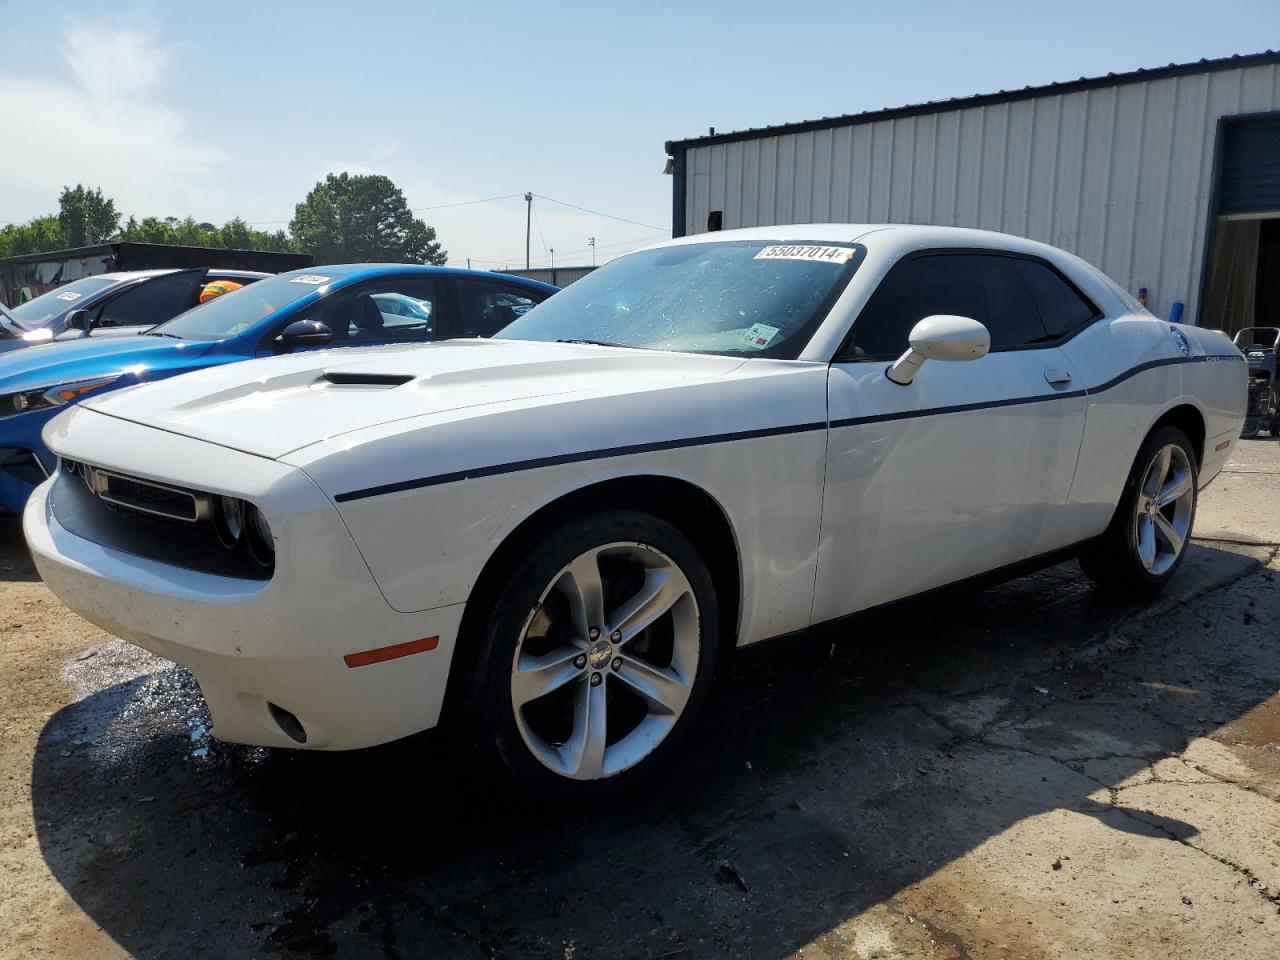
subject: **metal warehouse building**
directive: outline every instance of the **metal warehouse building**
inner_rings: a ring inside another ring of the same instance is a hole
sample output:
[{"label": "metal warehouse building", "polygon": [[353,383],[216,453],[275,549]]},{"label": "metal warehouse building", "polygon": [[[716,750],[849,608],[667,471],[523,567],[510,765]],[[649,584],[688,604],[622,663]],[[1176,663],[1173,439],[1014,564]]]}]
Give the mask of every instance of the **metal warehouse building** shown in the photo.
[{"label": "metal warehouse building", "polygon": [[674,234],[798,222],[905,222],[979,227],[1025,236],[1063,247],[1092,262],[1135,293],[1146,287],[1152,312],[1167,317],[1181,302],[1185,321],[1232,330],[1253,324],[1280,325],[1280,54],[1271,51],[999,93],[670,142]]}]

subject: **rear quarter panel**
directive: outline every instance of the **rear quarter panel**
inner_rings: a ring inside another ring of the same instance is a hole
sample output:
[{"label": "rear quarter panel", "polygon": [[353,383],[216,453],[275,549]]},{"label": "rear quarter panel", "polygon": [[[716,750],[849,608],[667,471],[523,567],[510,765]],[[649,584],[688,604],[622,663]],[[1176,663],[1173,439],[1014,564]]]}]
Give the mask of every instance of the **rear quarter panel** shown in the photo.
[{"label": "rear quarter panel", "polygon": [[1179,325],[1175,328],[1191,341],[1192,355],[1187,357],[1178,346],[1173,325],[1146,314],[1135,313],[1095,323],[1062,347],[1089,392],[1087,419],[1068,507],[1082,540],[1101,533],[1109,523],[1141,443],[1158,420],[1175,406],[1188,405],[1198,410],[1206,425],[1205,457],[1201,475],[1202,485],[1221,467],[1222,457],[1213,453],[1214,444],[1225,434],[1238,434],[1243,414],[1243,363],[1237,361],[1238,351],[1219,335]]}]

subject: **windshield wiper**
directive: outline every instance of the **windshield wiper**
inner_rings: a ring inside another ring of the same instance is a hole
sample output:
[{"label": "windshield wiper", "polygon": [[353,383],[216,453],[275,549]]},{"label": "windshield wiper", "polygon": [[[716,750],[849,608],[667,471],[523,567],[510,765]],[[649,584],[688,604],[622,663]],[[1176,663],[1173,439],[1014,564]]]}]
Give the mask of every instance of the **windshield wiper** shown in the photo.
[{"label": "windshield wiper", "polygon": [[166,337],[176,339],[184,339],[183,337],[170,333],[165,332],[149,331],[143,335],[149,336]]},{"label": "windshield wiper", "polygon": [[631,349],[636,349],[635,345],[595,339],[577,338],[562,338],[554,341],[558,343],[593,345]]}]

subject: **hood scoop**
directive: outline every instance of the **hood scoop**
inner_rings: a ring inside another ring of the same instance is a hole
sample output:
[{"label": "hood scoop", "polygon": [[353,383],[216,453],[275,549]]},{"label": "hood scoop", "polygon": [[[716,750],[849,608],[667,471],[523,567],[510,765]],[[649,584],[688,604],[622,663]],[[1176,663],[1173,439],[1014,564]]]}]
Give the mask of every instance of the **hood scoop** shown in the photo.
[{"label": "hood scoop", "polygon": [[340,371],[328,371],[316,380],[315,384],[323,388],[389,389],[402,385],[415,379],[414,375],[402,374],[389,374],[355,371],[348,372]]}]

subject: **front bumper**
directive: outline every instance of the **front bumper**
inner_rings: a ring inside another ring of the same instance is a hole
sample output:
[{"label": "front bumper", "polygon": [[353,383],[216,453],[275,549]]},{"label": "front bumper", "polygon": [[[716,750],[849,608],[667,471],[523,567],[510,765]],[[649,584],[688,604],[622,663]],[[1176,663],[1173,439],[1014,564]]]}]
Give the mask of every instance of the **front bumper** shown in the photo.
[{"label": "front bumper", "polygon": [[[463,605],[458,604],[413,614],[398,613],[387,604],[331,502],[299,469],[79,409],[54,423],[50,444],[60,455],[154,479],[252,499],[268,515],[276,541],[276,568],[270,580],[241,579],[165,562],[96,540],[83,523],[67,523],[66,497],[76,478],[60,472],[35,490],[24,513],[24,530],[34,563],[47,584],[72,610],[111,633],[189,668],[194,674],[209,705],[218,739],[270,746],[347,749],[387,742],[437,724]],[[434,649],[389,661],[349,668],[345,655],[430,638],[438,638]],[[306,733],[302,744],[292,724],[280,722],[281,710],[293,715]],[[161,462],[169,467],[162,474],[148,468]]]}]

